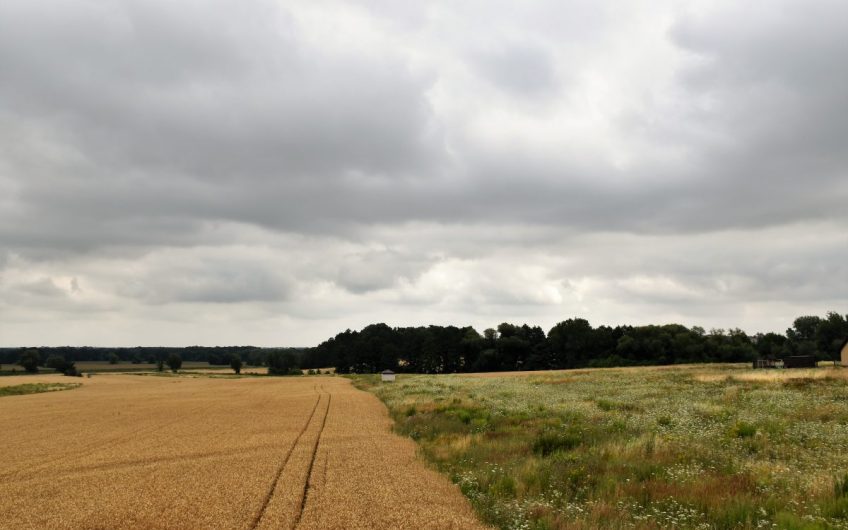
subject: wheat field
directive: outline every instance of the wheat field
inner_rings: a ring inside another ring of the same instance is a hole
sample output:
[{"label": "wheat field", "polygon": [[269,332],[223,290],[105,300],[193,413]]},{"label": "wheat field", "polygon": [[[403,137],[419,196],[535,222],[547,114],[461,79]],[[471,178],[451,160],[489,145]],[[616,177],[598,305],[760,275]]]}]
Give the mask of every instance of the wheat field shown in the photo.
[{"label": "wheat field", "polygon": [[[333,377],[223,379],[116,375],[104,375],[82,379],[82,387],[67,391],[0,398],[0,445],[5,449],[0,469],[0,528],[301,528],[306,529],[411,528],[482,528],[464,497],[448,479],[427,468],[417,457],[415,443],[391,433],[391,422],[384,407],[373,395],[354,389],[347,380]],[[32,376],[32,382],[61,382],[62,376]]]}]

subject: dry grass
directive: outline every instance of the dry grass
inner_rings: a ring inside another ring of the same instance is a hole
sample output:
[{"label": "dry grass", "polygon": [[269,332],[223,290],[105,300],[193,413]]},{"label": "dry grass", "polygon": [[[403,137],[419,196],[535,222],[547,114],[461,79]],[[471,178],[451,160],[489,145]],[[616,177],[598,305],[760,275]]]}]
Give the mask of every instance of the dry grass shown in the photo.
[{"label": "dry grass", "polygon": [[703,382],[719,382],[731,379],[737,381],[763,383],[785,383],[794,380],[801,380],[810,379],[817,380],[828,379],[848,381],[848,371],[838,367],[821,367],[806,369],[768,369],[746,370],[731,374],[718,371],[714,372],[709,372],[693,375],[694,379]]},{"label": "dry grass", "polygon": [[[414,443],[390,433],[391,421],[376,397],[354,389],[346,379],[328,377],[232,379],[101,375],[80,380],[84,385],[73,391],[6,397],[0,408],[0,444],[8,456],[0,466],[0,528],[482,528],[456,486],[418,461]],[[51,382],[60,376],[31,376],[32,382]]]}]

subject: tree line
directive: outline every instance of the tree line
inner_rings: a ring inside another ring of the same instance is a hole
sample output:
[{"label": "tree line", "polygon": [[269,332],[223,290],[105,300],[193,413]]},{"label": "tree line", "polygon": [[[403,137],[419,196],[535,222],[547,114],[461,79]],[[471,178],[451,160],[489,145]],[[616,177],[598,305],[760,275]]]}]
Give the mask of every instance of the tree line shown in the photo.
[{"label": "tree line", "polygon": [[841,346],[848,336],[848,316],[830,311],[825,317],[803,316],[796,318],[785,334],[772,333],[749,335],[739,329],[713,329],[709,331],[697,326],[689,328],[679,324],[634,326],[626,325],[593,327],[586,319],[574,318],[558,323],[546,333],[538,326],[519,325],[504,323],[479,333],[472,327],[441,326],[413,327],[390,327],[383,323],[370,325],[359,331],[347,330],[304,352],[301,366],[305,368],[335,367],[338,373],[371,373],[388,369],[399,372],[430,373],[531,370],[721,362],[749,362],[758,358],[781,358],[797,355],[813,355],[819,360],[836,359]]},{"label": "tree line", "polygon": [[111,363],[156,364],[161,361],[166,361],[172,355],[177,355],[181,360],[191,362],[207,362],[212,365],[230,365],[235,357],[248,366],[262,366],[267,365],[269,355],[279,353],[291,353],[298,357],[302,356],[304,348],[264,348],[253,346],[226,346],[206,347],[200,346],[178,347],[132,347],[126,348],[104,347],[84,347],[62,346],[61,347],[13,348],[0,348],[0,365],[5,364],[9,365],[16,364],[24,350],[37,349],[38,365],[45,366],[46,360],[52,356],[64,359],[68,363],[83,361],[98,361]]},{"label": "tree line", "polygon": [[0,364],[23,366],[28,372],[44,366],[73,375],[77,374],[74,362],[95,361],[145,363],[180,367],[182,361],[205,362],[215,365],[230,365],[238,374],[243,363],[249,366],[267,366],[271,375],[299,374],[301,369],[335,368],[338,373],[371,373],[389,369],[400,372],[431,373],[532,370],[720,362],[748,362],[758,358],[783,358],[796,355],[812,355],[818,360],[837,359],[841,346],[848,337],[848,315],[830,312],[823,316],[799,316],[784,334],[774,333],[748,335],[740,329],[706,329],[696,326],[689,328],[679,324],[633,326],[629,325],[593,327],[586,319],[574,318],[559,322],[546,333],[538,326],[503,323],[480,334],[471,326],[390,327],[383,323],[370,325],[359,331],[346,330],[312,348],[263,348],[251,346],[98,348],[92,347],[0,348]]}]

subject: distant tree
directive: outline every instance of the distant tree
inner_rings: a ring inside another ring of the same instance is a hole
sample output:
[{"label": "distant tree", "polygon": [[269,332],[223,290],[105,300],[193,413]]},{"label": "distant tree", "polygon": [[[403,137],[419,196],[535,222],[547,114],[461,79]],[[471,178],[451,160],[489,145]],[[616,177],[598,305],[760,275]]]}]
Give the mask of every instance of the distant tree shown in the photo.
[{"label": "distant tree", "polygon": [[167,363],[172,372],[177,372],[181,368],[182,364],[182,358],[176,353],[171,353],[167,359]]},{"label": "distant tree", "polygon": [[242,361],[241,357],[237,354],[233,354],[230,358],[230,366],[236,374],[240,374],[242,366]]},{"label": "distant tree", "polygon": [[782,358],[787,352],[786,347],[787,337],[776,333],[770,332],[764,334],[760,333],[755,336],[755,347],[761,358]]},{"label": "distant tree", "polygon": [[515,336],[517,332],[517,327],[512,324],[504,322],[497,326],[497,332],[500,338],[503,339],[509,338]]},{"label": "distant tree", "polygon": [[29,373],[38,373],[38,367],[41,361],[39,351],[36,349],[25,349],[20,355],[18,363],[21,366]]},{"label": "distant tree", "polygon": [[251,366],[262,366],[265,361],[265,355],[263,351],[257,349],[252,351],[246,352],[243,360],[244,364]]},{"label": "distant tree", "polygon": [[49,368],[55,369],[57,372],[64,373],[65,370],[68,364],[63,356],[54,354],[49,356],[45,362],[45,366]]},{"label": "distant tree", "polygon": [[164,360],[160,358],[156,360],[157,371],[162,372],[164,371]]},{"label": "distant tree", "polygon": [[287,351],[274,350],[269,353],[267,358],[268,372],[271,375],[293,375],[301,373],[298,367],[298,361],[295,354]]},{"label": "distant tree", "polygon": [[120,360],[119,356],[115,353],[113,352],[108,355],[108,360],[109,364],[117,364]]},{"label": "distant tree", "polygon": [[65,376],[76,376],[80,377],[82,375],[75,366],[75,364],[72,360],[71,362],[66,362],[63,370],[62,371]]},{"label": "distant tree", "polygon": [[572,318],[555,325],[548,333],[548,339],[553,357],[557,368],[572,368],[585,365],[589,359],[595,357],[595,337],[593,328],[587,320],[580,318]]},{"label": "distant tree", "polygon": [[815,334],[818,327],[822,320],[819,316],[802,316],[795,319],[793,323],[793,327],[787,330],[787,336],[789,340],[798,342],[803,341],[811,341],[815,339]]},{"label": "distant tree", "polygon": [[819,322],[815,331],[815,341],[821,359],[829,360],[838,360],[842,343],[848,336],[848,319],[840,314],[832,311],[827,313],[826,317]]}]

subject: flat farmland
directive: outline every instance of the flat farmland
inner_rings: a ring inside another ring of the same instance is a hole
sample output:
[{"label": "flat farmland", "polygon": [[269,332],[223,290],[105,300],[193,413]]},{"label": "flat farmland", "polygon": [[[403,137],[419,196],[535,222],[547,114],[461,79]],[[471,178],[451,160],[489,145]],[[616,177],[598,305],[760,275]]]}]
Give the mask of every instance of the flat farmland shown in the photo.
[{"label": "flat farmland", "polygon": [[[0,398],[0,440],[6,457],[0,466],[0,526],[4,528],[447,528],[482,528],[458,488],[417,460],[415,443],[391,433],[391,422],[384,407],[373,395],[354,389],[348,380],[334,377],[275,378],[255,377],[229,379],[119,375],[100,375],[79,380],[83,386],[71,390]],[[15,377],[16,382],[67,382],[68,377],[43,375]]]}]

